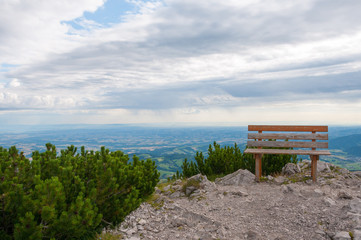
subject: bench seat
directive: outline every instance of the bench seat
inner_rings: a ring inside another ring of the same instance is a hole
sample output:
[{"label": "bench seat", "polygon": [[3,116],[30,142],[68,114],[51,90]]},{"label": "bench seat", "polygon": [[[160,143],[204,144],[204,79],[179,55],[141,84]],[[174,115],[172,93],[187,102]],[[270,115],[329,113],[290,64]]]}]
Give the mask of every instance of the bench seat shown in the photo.
[{"label": "bench seat", "polygon": [[249,148],[245,150],[244,153],[257,154],[278,154],[297,155],[331,155],[331,153],[327,150],[295,150],[277,149],[249,149]]}]

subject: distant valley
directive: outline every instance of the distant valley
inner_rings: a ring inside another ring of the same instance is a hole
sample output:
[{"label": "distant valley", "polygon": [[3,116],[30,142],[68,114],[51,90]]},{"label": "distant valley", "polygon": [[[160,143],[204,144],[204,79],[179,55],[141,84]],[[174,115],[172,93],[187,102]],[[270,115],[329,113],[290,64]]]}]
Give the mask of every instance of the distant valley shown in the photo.
[{"label": "distant valley", "polygon": [[[82,126],[76,125],[64,126],[56,126],[24,128],[19,127],[16,131],[12,131],[5,129],[1,129],[0,134],[0,145],[7,148],[14,145],[21,151],[25,153],[27,157],[31,157],[31,153],[36,150],[44,151],[46,142],[50,142],[56,146],[58,150],[63,149],[70,145],[73,145],[79,148],[83,146],[90,150],[99,150],[101,146],[104,146],[112,151],[119,150],[131,155],[135,154],[143,159],[151,158],[156,162],[161,173],[161,178],[167,178],[179,169],[185,157],[191,160],[197,151],[207,152],[208,146],[215,141],[223,146],[238,144],[241,150],[244,150],[247,139],[247,127],[151,127],[124,125],[86,125]],[[329,127],[329,148],[333,155],[328,157],[321,157],[323,160],[328,161],[351,170],[361,170],[361,127]]]}]

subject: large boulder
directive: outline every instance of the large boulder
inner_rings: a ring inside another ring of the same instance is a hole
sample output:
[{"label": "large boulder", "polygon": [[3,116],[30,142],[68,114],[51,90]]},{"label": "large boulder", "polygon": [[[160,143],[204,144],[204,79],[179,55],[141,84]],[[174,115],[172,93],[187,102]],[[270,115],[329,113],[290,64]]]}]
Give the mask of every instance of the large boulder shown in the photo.
[{"label": "large boulder", "polygon": [[218,178],[215,180],[216,184],[223,185],[245,185],[250,184],[255,182],[255,175],[250,172],[247,170],[239,169],[239,170],[222,178]]},{"label": "large boulder", "polygon": [[282,174],[285,175],[289,176],[294,174],[302,172],[301,171],[300,166],[293,163],[287,163],[282,169]]}]

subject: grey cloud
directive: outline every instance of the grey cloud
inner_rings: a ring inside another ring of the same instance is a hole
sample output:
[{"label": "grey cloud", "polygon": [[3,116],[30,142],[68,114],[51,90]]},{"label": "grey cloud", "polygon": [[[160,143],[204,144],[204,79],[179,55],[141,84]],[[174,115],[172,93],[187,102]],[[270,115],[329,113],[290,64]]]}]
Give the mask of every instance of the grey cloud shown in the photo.
[{"label": "grey cloud", "polygon": [[[355,98],[361,99],[361,71],[343,74],[320,76],[291,78],[275,80],[258,81],[250,83],[232,83],[223,87],[224,90],[233,96],[246,98],[261,99],[265,97],[274,97],[278,100],[286,97],[290,100],[299,100],[300,98],[309,99],[314,99],[327,98],[336,100],[351,101]],[[359,95],[346,95],[340,96],[341,93],[345,91],[354,91],[356,90],[360,90]]]},{"label": "grey cloud", "polygon": [[[148,28],[150,35],[150,41],[159,46],[167,46],[191,53],[210,53],[220,51],[230,51],[250,46],[288,43],[300,41],[309,41],[356,32],[361,29],[361,20],[358,12],[361,7],[361,2],[356,0],[343,2],[337,1],[304,1],[312,3],[310,7],[300,8],[295,0],[291,3],[296,5],[282,11],[273,11],[261,10],[253,13],[252,9],[260,6],[252,5],[245,8],[230,7],[220,2],[212,2],[206,6],[203,1],[195,1],[189,2],[181,0],[177,0],[168,5],[165,9],[159,12],[159,16],[163,19],[163,23],[155,23]],[[290,4],[290,1],[277,1],[280,8],[285,4]],[[267,9],[267,3],[259,3],[264,5],[264,9]]]},{"label": "grey cloud", "polygon": [[[155,12],[158,21],[152,22],[144,27],[149,36],[143,41],[132,42],[116,41],[105,42],[101,41],[78,48],[70,52],[51,56],[46,61],[23,67],[5,74],[9,79],[17,77],[28,91],[23,90],[29,97],[22,98],[28,101],[33,95],[52,94],[57,100],[64,96],[78,96],[82,103],[73,105],[80,109],[105,108],[150,109],[166,109],[170,108],[220,106],[233,106],[257,104],[270,101],[293,101],[303,99],[332,99],[348,101],[361,98],[358,94],[341,95],[342,91],[361,90],[360,72],[337,74],[315,77],[281,77],[277,79],[261,80],[247,76],[250,72],[261,74],[282,72],[288,70],[302,70],[353,62],[361,56],[356,50],[355,55],[328,57],[321,59],[308,59],[297,62],[292,62],[263,70],[247,70],[244,77],[230,75],[213,79],[209,76],[196,78],[197,72],[187,79],[183,79],[189,69],[172,69],[168,66],[177,67],[177,63],[183,61],[212,54],[236,53],[247,57],[247,50],[263,46],[272,46],[324,39],[342,34],[351,34],[360,30],[361,22],[357,9],[361,9],[361,1],[336,2],[332,1],[313,1],[310,7],[299,8],[291,7],[284,12],[263,10],[252,12],[253,5],[246,8],[229,7],[218,1],[209,7],[205,1],[188,1],[174,0],[165,7]],[[248,55],[249,60],[257,63],[256,56]],[[159,80],[159,84],[151,83],[149,79]],[[25,108],[26,102],[17,108]]]}]

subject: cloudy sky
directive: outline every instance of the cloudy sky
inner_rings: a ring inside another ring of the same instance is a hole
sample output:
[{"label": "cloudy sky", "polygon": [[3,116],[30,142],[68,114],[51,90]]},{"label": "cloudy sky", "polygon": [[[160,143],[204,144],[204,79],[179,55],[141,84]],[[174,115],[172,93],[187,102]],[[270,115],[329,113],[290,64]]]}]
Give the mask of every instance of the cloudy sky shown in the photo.
[{"label": "cloudy sky", "polygon": [[254,0],[153,0],[149,1],[131,0],[65,0],[59,1],[37,0],[0,0],[0,122],[1,126],[15,124],[57,124],[160,123],[225,124],[245,125],[256,123],[361,125],[361,0],[270,0],[266,1]]}]

